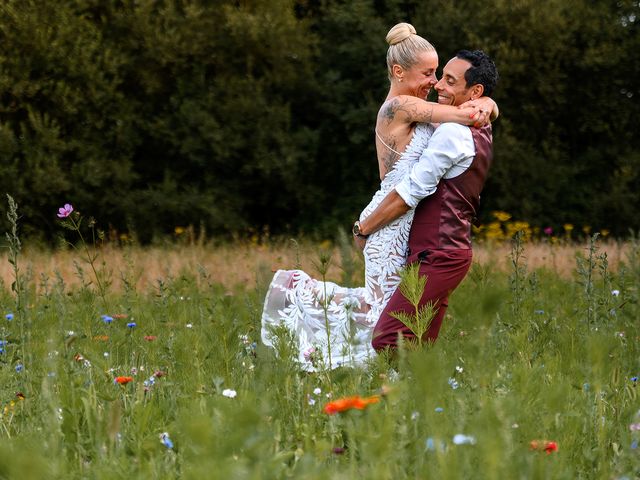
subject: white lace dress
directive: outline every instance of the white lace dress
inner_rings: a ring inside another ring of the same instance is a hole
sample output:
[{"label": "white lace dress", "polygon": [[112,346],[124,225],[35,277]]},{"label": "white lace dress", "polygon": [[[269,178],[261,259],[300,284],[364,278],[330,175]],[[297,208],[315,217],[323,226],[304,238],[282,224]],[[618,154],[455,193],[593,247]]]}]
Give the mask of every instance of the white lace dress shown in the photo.
[{"label": "white lace dress", "polygon": [[[361,365],[376,354],[371,345],[373,327],[400,281],[398,272],[406,264],[409,232],[415,211],[411,210],[404,215],[368,237],[364,251],[365,267],[365,286],[354,288],[342,287],[334,283],[317,280],[300,270],[277,270],[266,294],[262,316],[261,337],[264,344],[272,348],[287,336],[292,338],[298,353],[297,358],[303,371],[315,371],[319,369]],[[380,188],[360,215],[360,219],[367,217],[410,170],[425,149],[434,130],[430,124],[418,124],[415,129],[412,140],[396,163],[381,182]]]}]

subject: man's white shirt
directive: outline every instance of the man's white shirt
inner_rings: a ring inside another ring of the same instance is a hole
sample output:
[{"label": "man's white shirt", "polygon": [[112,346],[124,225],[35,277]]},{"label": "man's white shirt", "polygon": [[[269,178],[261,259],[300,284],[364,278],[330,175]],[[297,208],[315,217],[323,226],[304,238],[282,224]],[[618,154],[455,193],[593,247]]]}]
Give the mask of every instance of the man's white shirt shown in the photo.
[{"label": "man's white shirt", "polygon": [[435,130],[419,160],[412,168],[409,174],[405,175],[401,181],[395,188],[400,196],[409,207],[415,208],[422,199],[432,194],[436,191],[438,184],[442,178],[448,179],[453,178],[461,174],[469,168],[475,156],[475,147],[470,128],[456,123],[443,123]]}]

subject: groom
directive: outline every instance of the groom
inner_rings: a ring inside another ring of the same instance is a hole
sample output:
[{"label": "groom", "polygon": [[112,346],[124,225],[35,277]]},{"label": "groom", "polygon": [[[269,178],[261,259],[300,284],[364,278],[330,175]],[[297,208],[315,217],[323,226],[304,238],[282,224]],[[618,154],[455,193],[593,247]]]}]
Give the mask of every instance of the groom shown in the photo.
[{"label": "groom", "polygon": [[[410,233],[408,263],[420,262],[420,275],[428,277],[420,305],[432,303],[435,309],[435,315],[423,340],[436,341],[448,304],[448,296],[460,283],[468,271],[472,261],[471,226],[479,205],[480,196],[492,158],[492,131],[490,125],[477,129],[453,123],[444,123],[436,129],[419,161],[395,188],[367,218],[354,224],[353,232],[359,245],[363,248],[366,237],[415,207],[415,214]],[[438,103],[457,106],[469,100],[491,95],[498,80],[498,74],[494,62],[483,52],[462,50],[445,65],[442,78],[434,87],[438,94]],[[401,311],[411,314],[416,310],[397,288],[374,328],[372,344],[376,351],[397,347],[398,333],[407,338],[414,337],[413,333],[390,313]]]}]

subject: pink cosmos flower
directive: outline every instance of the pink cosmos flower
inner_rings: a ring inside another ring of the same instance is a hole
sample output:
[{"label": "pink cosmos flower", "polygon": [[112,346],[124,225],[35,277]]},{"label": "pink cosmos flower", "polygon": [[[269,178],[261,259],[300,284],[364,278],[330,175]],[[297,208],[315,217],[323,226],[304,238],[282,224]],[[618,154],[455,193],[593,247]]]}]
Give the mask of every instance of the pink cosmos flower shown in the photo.
[{"label": "pink cosmos flower", "polygon": [[553,234],[553,230],[552,227],[547,227],[543,229],[543,231],[544,233],[549,236]]},{"label": "pink cosmos flower", "polygon": [[65,218],[69,216],[73,211],[74,210],[72,205],[67,203],[64,206],[59,208],[57,216],[60,218]]}]

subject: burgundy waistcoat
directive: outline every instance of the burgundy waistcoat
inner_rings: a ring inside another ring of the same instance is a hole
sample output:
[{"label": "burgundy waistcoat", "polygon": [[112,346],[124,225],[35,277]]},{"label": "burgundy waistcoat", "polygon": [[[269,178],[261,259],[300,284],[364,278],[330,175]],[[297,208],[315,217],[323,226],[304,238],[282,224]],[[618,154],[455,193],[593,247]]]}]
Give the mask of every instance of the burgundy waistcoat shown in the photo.
[{"label": "burgundy waistcoat", "polygon": [[409,263],[422,259],[425,251],[437,249],[471,249],[471,225],[476,215],[479,206],[480,196],[492,159],[492,130],[490,125],[480,129],[471,128],[476,154],[469,168],[461,174],[451,179],[441,179],[435,192],[421,201],[416,208],[415,214],[409,236]]}]

